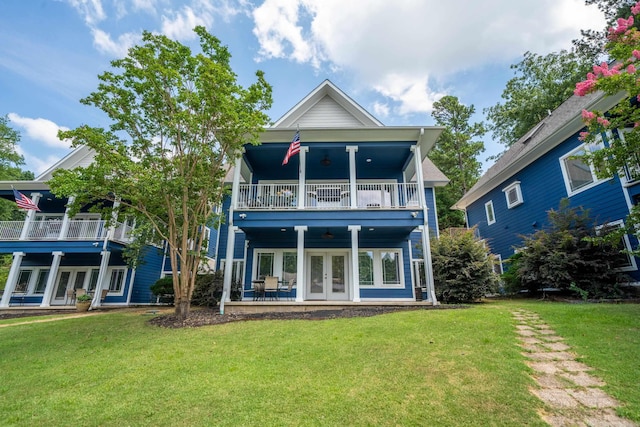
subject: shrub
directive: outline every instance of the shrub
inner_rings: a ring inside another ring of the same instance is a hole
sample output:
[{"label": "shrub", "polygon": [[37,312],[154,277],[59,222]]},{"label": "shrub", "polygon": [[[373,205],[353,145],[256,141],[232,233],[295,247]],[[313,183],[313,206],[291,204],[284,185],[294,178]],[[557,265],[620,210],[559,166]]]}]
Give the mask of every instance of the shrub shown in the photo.
[{"label": "shrub", "polygon": [[531,235],[523,237],[523,247],[518,249],[520,254],[517,265],[516,275],[520,282],[522,288],[534,294],[544,288],[553,288],[568,292],[580,289],[580,296],[584,298],[585,292],[592,297],[609,297],[622,295],[616,283],[618,274],[613,268],[620,256],[620,249],[615,245],[604,242],[595,243],[593,239],[598,233],[593,221],[589,215],[589,211],[583,208],[570,208],[568,202],[565,198],[560,204],[559,210],[549,210],[548,215],[550,226]]},{"label": "shrub", "polygon": [[435,289],[437,299],[445,303],[466,303],[475,301],[494,291],[497,277],[493,269],[493,259],[489,254],[488,249],[484,243],[475,238],[473,229],[449,235],[444,234],[437,240],[432,241],[432,259]]},{"label": "shrub", "polygon": [[[216,306],[222,297],[224,275],[223,271],[219,270],[209,274],[198,275],[196,279],[195,285],[191,300],[192,304],[197,306],[210,307]],[[241,296],[241,284],[238,282],[233,282],[231,288],[231,300],[239,300]]]},{"label": "shrub", "polygon": [[173,281],[172,276],[166,276],[156,281],[153,285],[149,286],[152,293],[157,296],[170,295],[174,295]]}]

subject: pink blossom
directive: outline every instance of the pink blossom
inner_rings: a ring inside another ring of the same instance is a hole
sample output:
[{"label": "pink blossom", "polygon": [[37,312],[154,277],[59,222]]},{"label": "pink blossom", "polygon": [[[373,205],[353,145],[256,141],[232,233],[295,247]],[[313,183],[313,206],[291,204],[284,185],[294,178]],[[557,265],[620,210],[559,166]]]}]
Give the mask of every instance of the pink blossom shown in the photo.
[{"label": "pink blossom", "polygon": [[640,126],[640,122],[635,122],[634,124],[634,128]]},{"label": "pink blossom", "polygon": [[636,15],[640,14],[640,1],[633,6],[632,6],[631,10],[632,14]]},{"label": "pink blossom", "polygon": [[583,120],[588,121],[589,121],[593,120],[596,116],[593,112],[583,109],[582,112],[582,116]]},{"label": "pink blossom", "polygon": [[609,28],[609,35],[619,35],[625,33],[629,28],[633,26],[634,20],[633,16],[630,16],[628,19],[620,18],[617,19],[617,27],[613,27]]},{"label": "pink blossom", "polygon": [[636,71],[635,65],[631,64],[627,66],[626,71],[629,74],[634,74]]},{"label": "pink blossom", "polygon": [[578,140],[585,141],[589,134],[589,132],[580,132]]},{"label": "pink blossom", "polygon": [[640,51],[634,49],[632,53],[633,57],[637,59],[640,59]]},{"label": "pink blossom", "polygon": [[595,80],[587,80],[580,82],[576,83],[576,87],[573,93],[577,96],[583,96],[591,92],[595,85]]},{"label": "pink blossom", "polygon": [[597,120],[598,123],[600,124],[604,127],[608,127],[610,124],[610,122],[606,119],[602,117],[598,117]]}]

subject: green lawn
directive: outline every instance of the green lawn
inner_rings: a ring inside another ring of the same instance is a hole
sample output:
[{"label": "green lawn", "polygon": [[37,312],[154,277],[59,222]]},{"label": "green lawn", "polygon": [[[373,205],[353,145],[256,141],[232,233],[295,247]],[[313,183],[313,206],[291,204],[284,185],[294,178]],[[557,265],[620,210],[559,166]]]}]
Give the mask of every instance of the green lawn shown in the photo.
[{"label": "green lawn", "polygon": [[[520,305],[537,312],[585,356],[584,361],[597,368],[609,385],[606,390],[628,405],[622,413],[640,422],[640,400],[632,385],[640,383],[638,364],[640,306],[536,304],[518,303],[485,303],[468,309],[409,311],[373,317],[316,321],[267,321],[241,322],[193,329],[167,330],[147,325],[148,316],[132,313],[117,313],[53,322],[0,328],[0,418],[2,425],[100,425],[205,426],[216,425],[332,425],[436,425],[440,426],[487,425],[503,426],[544,425],[535,412],[543,406],[527,390],[533,384],[520,353],[510,311]],[[576,327],[576,323],[596,322],[587,334],[603,344],[596,346]],[[594,357],[609,350],[612,356]]]}]

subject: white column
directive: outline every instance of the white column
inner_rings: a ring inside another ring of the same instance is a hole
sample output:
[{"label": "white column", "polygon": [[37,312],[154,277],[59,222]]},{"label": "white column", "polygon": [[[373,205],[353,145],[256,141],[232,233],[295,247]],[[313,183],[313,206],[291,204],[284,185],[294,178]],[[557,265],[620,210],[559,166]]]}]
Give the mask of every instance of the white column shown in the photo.
[{"label": "white column", "polygon": [[296,302],[303,302],[305,297],[305,282],[306,284],[304,267],[305,266],[304,251],[304,234],[307,230],[307,226],[294,226],[294,229],[297,233],[297,262],[296,285]]},{"label": "white column", "polygon": [[114,239],[116,227],[117,219],[117,209],[120,204],[120,199],[119,197],[114,200],[111,213],[111,225],[108,230],[107,233],[104,244],[103,245],[103,249],[106,249],[107,240],[111,240]]},{"label": "white column", "polygon": [[298,196],[297,207],[300,209],[304,209],[306,201],[306,154],[308,151],[308,146],[302,146],[301,145],[299,155],[300,164],[299,171]]},{"label": "white column", "polygon": [[436,298],[434,285],[429,231],[428,214],[428,209],[426,205],[421,153],[420,146],[417,145],[411,148],[414,152],[414,157],[416,173],[416,179],[418,187],[419,197],[420,202],[423,211],[424,223],[422,231],[422,236],[423,256],[429,298],[434,306],[439,304]]},{"label": "white column", "polygon": [[50,303],[53,293],[58,271],[62,256],[64,256],[64,252],[56,251],[52,252],[53,258],[43,296],[42,300],[41,307],[49,307]]},{"label": "white column", "polygon": [[5,286],[4,292],[0,301],[0,307],[9,307],[11,297],[15,289],[17,282],[20,268],[22,260],[25,255],[25,252],[13,252],[13,259]]},{"label": "white column", "polygon": [[350,195],[350,207],[353,209],[357,208],[357,201],[356,170],[356,163],[355,154],[358,150],[358,146],[347,146],[346,150],[349,154],[349,173]]},{"label": "white column", "polygon": [[242,164],[242,155],[236,159],[234,169],[231,198],[229,217],[232,218],[233,211],[237,205],[239,194],[239,188],[241,172]]},{"label": "white column", "polygon": [[223,291],[220,303],[220,314],[224,314],[224,303],[230,301],[230,291],[232,279],[233,265],[233,257],[235,246],[235,234],[239,227],[230,224],[228,228],[227,251],[226,249],[225,268],[223,282]]},{"label": "white column", "polygon": [[348,229],[351,233],[351,250],[352,254],[351,259],[351,269],[352,275],[351,279],[353,288],[353,302],[360,302],[359,270],[359,262],[358,253],[359,249],[358,240],[358,234],[361,229],[361,225],[349,225]]},{"label": "white column", "polygon": [[101,252],[101,261],[98,276],[96,287],[94,295],[91,306],[91,308],[95,308],[100,307],[101,303],[100,304],[101,295],[105,280],[107,275],[107,271],[110,258],[111,252],[105,250]]},{"label": "white column", "polygon": [[[30,228],[36,213],[36,209],[32,209],[27,211],[23,228],[21,231],[20,240],[27,240],[28,232]],[[38,205],[39,200],[43,194],[34,192],[31,195],[31,199],[35,205]]]},{"label": "white column", "polygon": [[70,196],[67,203],[65,210],[61,227],[60,233],[58,237],[58,240],[65,240],[68,234],[68,232],[70,224],[69,212],[70,208],[69,207],[73,202],[75,198],[74,196]]}]

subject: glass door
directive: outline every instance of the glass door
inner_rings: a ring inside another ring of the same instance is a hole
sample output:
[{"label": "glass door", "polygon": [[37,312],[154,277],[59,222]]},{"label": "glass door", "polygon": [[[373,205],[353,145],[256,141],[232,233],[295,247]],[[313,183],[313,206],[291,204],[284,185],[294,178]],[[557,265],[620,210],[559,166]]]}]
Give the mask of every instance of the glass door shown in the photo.
[{"label": "glass door", "polygon": [[347,265],[348,253],[324,252],[322,253],[311,253],[308,257],[308,278],[307,299],[314,300],[349,300],[349,296],[347,274]]},{"label": "glass door", "polygon": [[59,272],[51,302],[49,302],[53,305],[61,305],[65,304],[66,297],[66,293],[67,289],[72,289],[71,282],[72,271],[68,270],[60,270]]}]

